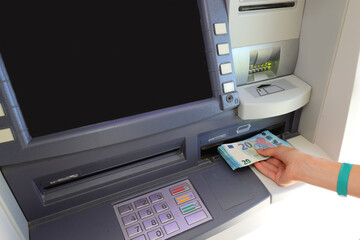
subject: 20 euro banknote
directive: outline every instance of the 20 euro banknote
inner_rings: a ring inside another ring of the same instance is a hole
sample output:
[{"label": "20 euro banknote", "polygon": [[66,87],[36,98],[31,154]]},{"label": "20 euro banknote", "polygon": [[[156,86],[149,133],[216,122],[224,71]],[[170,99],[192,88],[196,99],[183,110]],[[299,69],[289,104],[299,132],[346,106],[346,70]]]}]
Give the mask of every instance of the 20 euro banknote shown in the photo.
[{"label": "20 euro banknote", "polygon": [[277,147],[281,145],[289,146],[289,144],[275,135],[270,132],[266,130],[256,135],[245,140],[240,141],[228,144],[223,144],[218,147],[218,151],[224,159],[229,165],[233,170],[246,166],[250,165],[256,162],[267,159],[270,157],[265,157],[257,153],[257,149],[261,148],[264,149],[273,147]]}]

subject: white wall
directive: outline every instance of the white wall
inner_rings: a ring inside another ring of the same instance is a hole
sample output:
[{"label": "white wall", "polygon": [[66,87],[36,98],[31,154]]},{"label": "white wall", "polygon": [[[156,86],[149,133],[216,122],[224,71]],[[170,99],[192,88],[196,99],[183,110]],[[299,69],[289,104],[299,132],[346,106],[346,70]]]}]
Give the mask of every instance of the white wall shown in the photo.
[{"label": "white wall", "polygon": [[360,158],[357,150],[360,133],[360,118],[359,114],[360,106],[359,54],[360,44],[360,29],[359,25],[360,21],[360,0],[351,0],[349,4],[334,64],[322,112],[320,116],[320,120],[315,140],[315,143],[328,153],[332,159],[337,160],[341,157],[340,161],[351,162],[356,162],[360,165]]},{"label": "white wall", "polygon": [[321,113],[327,91],[332,69],[334,62],[343,24],[344,18],[348,4],[348,0],[306,0],[300,36],[300,44],[298,61],[294,74],[309,84],[312,88],[310,102],[304,107],[299,127],[299,133],[312,142],[314,142],[317,131]]}]

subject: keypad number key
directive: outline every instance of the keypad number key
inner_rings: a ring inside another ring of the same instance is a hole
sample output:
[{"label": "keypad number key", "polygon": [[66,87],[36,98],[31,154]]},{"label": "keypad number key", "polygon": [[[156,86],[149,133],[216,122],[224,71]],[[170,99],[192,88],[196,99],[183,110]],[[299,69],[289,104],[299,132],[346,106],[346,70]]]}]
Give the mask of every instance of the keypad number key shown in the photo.
[{"label": "keypad number key", "polygon": [[134,225],[130,227],[126,228],[127,233],[129,237],[135,236],[136,235],[142,232],[142,228],[141,228],[140,224],[135,224],[137,225]]},{"label": "keypad number key", "polygon": [[141,219],[143,219],[153,215],[154,214],[152,209],[150,208],[146,208],[148,209],[143,209],[138,212],[140,216]]},{"label": "keypad number key", "polygon": [[150,239],[151,240],[155,240],[160,238],[164,236],[164,235],[161,229],[159,228],[154,230],[153,230],[149,232],[148,231],[148,235]]},{"label": "keypad number key", "polygon": [[159,192],[157,193],[156,193],[152,195],[149,196],[151,203],[155,203],[164,199],[162,194]]},{"label": "keypad number key", "polygon": [[149,205],[149,203],[147,199],[148,198],[143,198],[141,199],[140,199],[134,202],[135,207],[138,209]]},{"label": "keypad number key", "polygon": [[128,225],[132,224],[133,223],[137,222],[137,218],[135,214],[132,214],[128,215],[122,218],[123,220],[123,222],[125,226]]},{"label": "keypad number key", "polygon": [[153,219],[149,219],[143,222],[144,226],[146,230],[150,229],[159,225],[157,219],[155,218],[151,218]]},{"label": "keypad number key", "polygon": [[131,203],[127,204],[126,204],[119,207],[118,208],[119,213],[122,215],[126,214],[133,211],[134,210],[131,204]]},{"label": "keypad number key", "polygon": [[164,202],[154,205],[155,211],[158,213],[166,210],[169,209],[169,208],[166,202]]},{"label": "keypad number key", "polygon": [[170,211],[159,215],[159,220],[160,218],[161,223],[164,223],[169,221],[173,219],[174,219],[174,216],[173,215]]}]

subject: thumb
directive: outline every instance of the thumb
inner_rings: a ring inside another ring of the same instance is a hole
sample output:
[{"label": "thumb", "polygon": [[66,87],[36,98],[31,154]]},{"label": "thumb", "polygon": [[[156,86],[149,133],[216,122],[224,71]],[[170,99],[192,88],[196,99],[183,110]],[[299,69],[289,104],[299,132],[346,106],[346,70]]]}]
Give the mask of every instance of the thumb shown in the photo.
[{"label": "thumb", "polygon": [[258,153],[264,156],[274,156],[276,153],[275,148],[270,148],[264,149],[260,148],[256,151],[258,151]]}]

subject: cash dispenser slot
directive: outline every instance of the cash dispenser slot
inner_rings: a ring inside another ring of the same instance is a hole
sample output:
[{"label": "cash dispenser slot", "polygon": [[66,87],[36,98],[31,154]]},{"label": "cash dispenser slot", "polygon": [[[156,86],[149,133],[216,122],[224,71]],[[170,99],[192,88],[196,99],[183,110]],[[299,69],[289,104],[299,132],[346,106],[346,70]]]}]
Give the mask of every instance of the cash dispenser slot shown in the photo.
[{"label": "cash dispenser slot", "polygon": [[84,166],[83,168],[75,170],[69,170],[39,178],[34,180],[35,187],[41,199],[43,206],[56,202],[68,199],[70,197],[81,195],[98,190],[104,187],[115,183],[124,182],[134,177],[150,173],[151,171],[177,164],[185,161],[183,146],[183,138],[181,142],[177,141],[169,145],[157,148],[157,151],[149,150],[142,153],[133,153],[123,157],[105,162],[100,168],[97,163],[97,165]]},{"label": "cash dispenser slot", "polygon": [[261,128],[250,132],[251,133],[240,134],[242,135],[233,136],[229,135],[228,138],[225,138],[218,141],[201,147],[200,150],[201,159],[211,158],[219,156],[217,149],[221,144],[225,144],[233,142],[241,141],[253,136],[263,131],[268,130],[275,135],[283,139],[284,139],[284,135],[286,132],[286,122],[282,122],[269,126],[265,128]]},{"label": "cash dispenser slot", "polygon": [[295,6],[295,2],[284,2],[282,3],[275,3],[265,4],[253,5],[241,6],[238,8],[239,12],[253,11],[260,10],[276,9],[283,8],[288,8],[293,7]]}]

